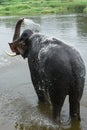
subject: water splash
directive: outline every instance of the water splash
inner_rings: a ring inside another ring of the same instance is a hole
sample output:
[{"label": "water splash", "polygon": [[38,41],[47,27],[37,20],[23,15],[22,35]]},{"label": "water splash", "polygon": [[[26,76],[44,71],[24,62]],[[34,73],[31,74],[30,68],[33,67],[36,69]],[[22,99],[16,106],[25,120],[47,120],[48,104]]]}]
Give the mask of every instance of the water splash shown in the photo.
[{"label": "water splash", "polygon": [[40,26],[39,24],[34,22],[34,21],[30,19],[25,19],[24,17],[24,25],[28,27],[30,29],[35,32],[40,32],[41,27]]}]

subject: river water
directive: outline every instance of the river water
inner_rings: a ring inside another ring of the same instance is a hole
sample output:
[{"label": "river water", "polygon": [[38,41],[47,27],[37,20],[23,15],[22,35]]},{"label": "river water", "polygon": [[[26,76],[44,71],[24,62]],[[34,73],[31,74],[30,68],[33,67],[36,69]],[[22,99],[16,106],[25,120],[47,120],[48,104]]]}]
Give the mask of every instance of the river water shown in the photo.
[{"label": "river water", "polygon": [[[61,123],[59,124],[53,124],[51,120],[51,107],[47,105],[39,105],[38,102],[37,97],[33,88],[27,63],[27,60],[23,60],[21,56],[13,57],[15,58],[10,57],[5,54],[5,50],[11,51],[10,50],[7,42],[11,42],[14,31],[15,24],[16,22],[20,17],[9,17],[5,16],[7,17],[0,17],[0,130],[6,130],[4,129],[11,130],[87,130],[87,77],[86,79],[84,91],[83,96],[81,102],[81,122],[73,121],[72,124],[69,120],[69,108],[68,97],[66,98],[61,114]],[[41,33],[45,34],[46,35],[53,36],[76,48],[80,53],[84,61],[86,66],[87,66],[87,15],[85,14],[74,14],[72,15],[51,15],[41,16],[25,17],[33,20],[41,25]],[[30,28],[27,26],[22,25],[21,32],[26,28]]]}]

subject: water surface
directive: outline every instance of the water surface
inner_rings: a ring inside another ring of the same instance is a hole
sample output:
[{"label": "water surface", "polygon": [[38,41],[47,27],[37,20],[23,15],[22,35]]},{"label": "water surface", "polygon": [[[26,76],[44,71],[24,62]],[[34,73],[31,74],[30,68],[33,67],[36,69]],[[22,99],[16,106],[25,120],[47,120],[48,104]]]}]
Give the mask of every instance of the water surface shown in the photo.
[{"label": "water surface", "polygon": [[[27,59],[23,60],[21,56],[18,56],[14,58],[9,57],[5,54],[5,50],[10,50],[7,42],[11,42],[14,31],[15,24],[16,22],[20,17],[0,17],[0,130],[6,130],[4,129],[11,130],[87,130],[87,78],[86,80],[84,92],[81,102],[81,116],[82,120],[79,124],[76,120],[71,123],[70,124],[69,117],[68,97],[67,97],[62,110],[61,115],[61,124],[53,124],[51,120],[51,109],[52,108],[47,105],[39,105],[38,102],[37,97],[33,88],[27,63]],[[41,25],[41,33],[45,34],[46,35],[53,36],[64,41],[65,43],[70,45],[76,48],[80,53],[84,61],[86,66],[87,66],[87,15],[83,14],[73,15],[75,14],[71,15],[51,15],[30,17],[26,17],[26,18],[30,18]],[[25,28],[30,28],[28,27],[24,27],[24,25],[22,25],[21,33]]]}]

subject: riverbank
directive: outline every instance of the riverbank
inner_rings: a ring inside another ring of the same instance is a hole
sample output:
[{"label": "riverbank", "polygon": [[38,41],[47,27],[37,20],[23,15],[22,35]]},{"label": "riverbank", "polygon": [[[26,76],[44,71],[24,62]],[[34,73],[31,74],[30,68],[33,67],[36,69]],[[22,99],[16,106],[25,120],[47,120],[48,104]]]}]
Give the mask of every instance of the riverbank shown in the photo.
[{"label": "riverbank", "polygon": [[25,0],[25,2],[21,2],[21,0],[17,1],[12,0],[14,1],[10,2],[2,2],[0,5],[0,15],[34,15],[38,14],[36,15],[47,14],[57,14],[72,13],[87,13],[87,1],[85,0],[80,1],[82,0],[72,0],[71,2],[67,1],[69,2],[65,2],[54,0],[56,1],[51,0],[47,1],[49,0],[39,0],[35,1],[37,0],[27,1]]}]

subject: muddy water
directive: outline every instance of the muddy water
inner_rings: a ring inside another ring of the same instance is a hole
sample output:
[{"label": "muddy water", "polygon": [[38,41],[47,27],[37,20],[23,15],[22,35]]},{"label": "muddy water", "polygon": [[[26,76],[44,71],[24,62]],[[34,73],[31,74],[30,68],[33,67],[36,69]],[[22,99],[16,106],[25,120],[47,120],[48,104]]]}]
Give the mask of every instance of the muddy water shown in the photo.
[{"label": "muddy water", "polygon": [[[37,97],[33,88],[27,63],[27,59],[23,60],[20,56],[13,58],[8,57],[4,52],[5,50],[9,50],[8,44],[7,43],[11,41],[13,35],[15,23],[19,17],[0,17],[0,130],[6,130],[4,129],[11,130],[87,130],[87,77],[86,80],[85,86],[84,90],[84,93],[81,102],[81,122],[74,121],[70,122],[69,116],[69,112],[68,95],[67,97],[64,104],[61,114],[61,123],[59,124],[54,124],[51,120],[51,106],[40,104],[39,106]],[[87,65],[87,15],[83,14],[78,14],[80,15],[57,15],[30,17],[28,18],[32,18],[35,22],[41,24],[41,32],[47,35],[53,36],[62,40],[74,47],[80,52],[84,60],[86,67]],[[24,27],[24,25],[22,25],[22,32],[25,28],[29,28],[28,27]]]}]

